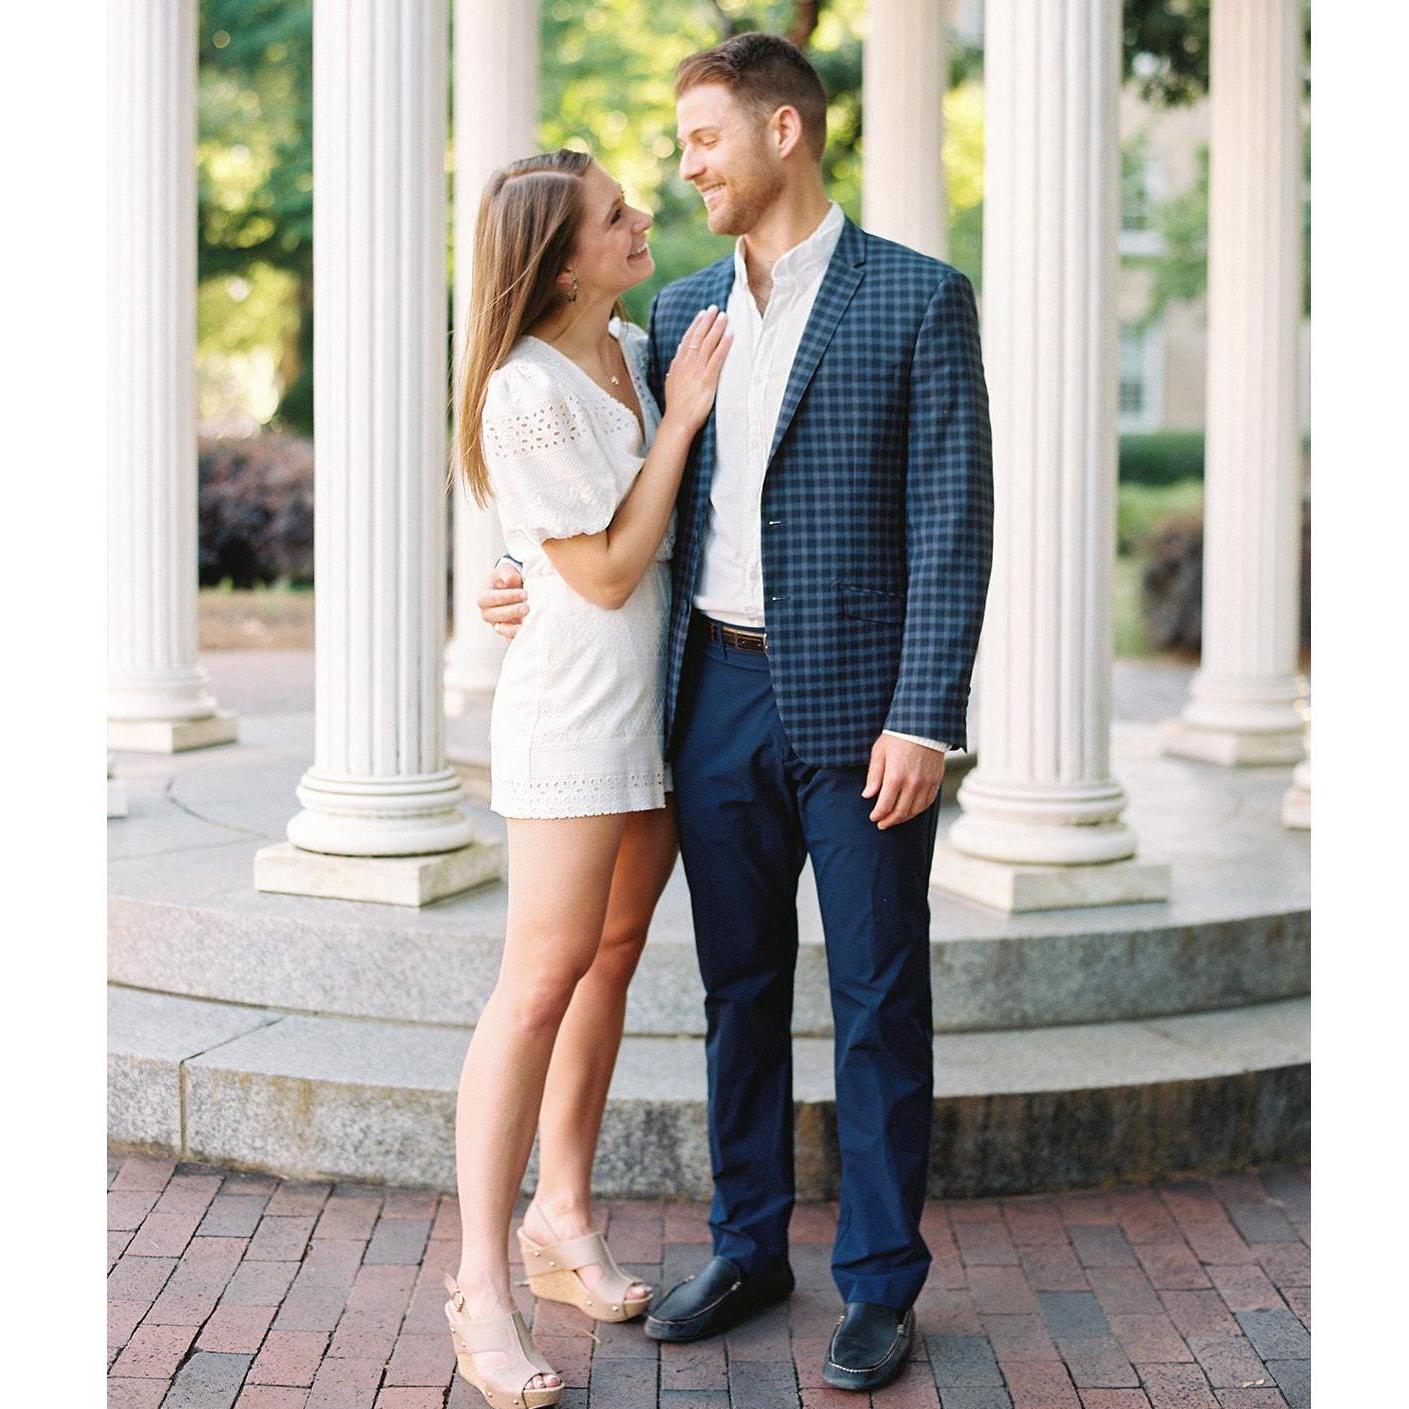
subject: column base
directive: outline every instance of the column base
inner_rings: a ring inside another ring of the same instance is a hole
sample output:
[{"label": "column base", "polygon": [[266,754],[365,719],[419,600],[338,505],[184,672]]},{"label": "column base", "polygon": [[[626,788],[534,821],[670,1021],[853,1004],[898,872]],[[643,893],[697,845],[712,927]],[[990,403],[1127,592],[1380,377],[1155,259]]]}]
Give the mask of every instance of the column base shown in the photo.
[{"label": "column base", "polygon": [[[447,704],[447,721],[445,735],[445,750],[447,759],[454,767],[466,795],[488,804],[491,795],[489,732],[493,692],[473,691],[456,692],[448,683],[445,692]],[[450,706],[451,697],[457,693],[459,697],[458,707],[453,711]]]},{"label": "column base", "polygon": [[263,891],[419,907],[499,879],[502,873],[502,846],[496,842],[476,842],[445,853],[391,857],[338,856],[304,850],[289,842],[271,844],[255,852],[254,888]]},{"label": "column base", "polygon": [[1301,726],[1283,731],[1241,731],[1194,724],[1184,719],[1165,721],[1160,734],[1160,745],[1162,753],[1227,766],[1285,765],[1297,763],[1305,754],[1305,733]]},{"label": "column base", "polygon": [[1311,829],[1311,762],[1309,756],[1301,761],[1294,772],[1292,784],[1284,794],[1281,811],[1281,819],[1284,826],[1292,829],[1307,830]]},{"label": "column base", "polygon": [[930,884],[936,888],[1005,913],[1163,901],[1170,895],[1170,870],[1168,864],[1136,858],[1080,865],[1052,865],[1005,862],[972,856],[943,841],[937,846]]},{"label": "column base", "polygon": [[464,689],[447,684],[444,689],[444,708],[447,719],[455,720],[472,714],[492,696],[492,690]]},{"label": "column base", "polygon": [[1311,830],[1311,799],[1310,790],[1294,786],[1287,790],[1283,797],[1281,809],[1281,821],[1286,828],[1301,830]]},{"label": "column base", "polygon": [[[452,637],[445,647],[443,677],[445,708],[448,718],[456,719],[489,708],[498,680],[506,643],[476,619],[476,638],[465,642],[458,636]],[[479,631],[489,637],[488,641],[479,638]]]},{"label": "column base", "polygon": [[129,812],[126,783],[122,780],[109,777],[107,781],[107,818],[118,818],[127,816]]},{"label": "column base", "polygon": [[485,804],[490,802],[492,795],[492,786],[489,762],[471,749],[458,749],[447,742],[447,757],[454,767],[460,779],[462,788],[467,796]]},{"label": "column base", "polygon": [[238,716],[234,711],[217,710],[213,715],[190,719],[112,719],[108,720],[107,747],[114,750],[153,753],[172,753],[236,742],[238,738]]}]

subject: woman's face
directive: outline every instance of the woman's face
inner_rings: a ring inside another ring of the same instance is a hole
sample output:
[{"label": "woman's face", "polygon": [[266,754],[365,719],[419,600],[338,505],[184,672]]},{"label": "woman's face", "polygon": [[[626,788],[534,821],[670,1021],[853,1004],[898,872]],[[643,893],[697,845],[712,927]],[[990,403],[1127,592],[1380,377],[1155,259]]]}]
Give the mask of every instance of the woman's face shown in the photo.
[{"label": "woman's face", "polygon": [[613,298],[647,278],[655,267],[644,235],[653,222],[650,214],[627,204],[620,186],[594,161],[583,175],[583,209],[568,273],[558,281],[570,289],[574,273],[578,281],[580,295],[585,292]]}]

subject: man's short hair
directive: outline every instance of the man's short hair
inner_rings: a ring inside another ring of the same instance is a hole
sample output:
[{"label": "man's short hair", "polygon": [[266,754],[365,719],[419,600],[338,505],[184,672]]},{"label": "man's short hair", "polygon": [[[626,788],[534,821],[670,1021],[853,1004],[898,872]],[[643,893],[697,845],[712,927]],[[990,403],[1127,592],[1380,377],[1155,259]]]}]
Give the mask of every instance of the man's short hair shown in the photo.
[{"label": "man's short hair", "polygon": [[676,97],[699,84],[717,83],[729,89],[738,99],[763,117],[771,116],[779,107],[792,106],[801,118],[805,143],[815,159],[820,160],[825,149],[827,96],[818,73],[799,49],[782,36],[749,31],[735,36],[712,48],[689,55],[678,65],[675,77]]}]

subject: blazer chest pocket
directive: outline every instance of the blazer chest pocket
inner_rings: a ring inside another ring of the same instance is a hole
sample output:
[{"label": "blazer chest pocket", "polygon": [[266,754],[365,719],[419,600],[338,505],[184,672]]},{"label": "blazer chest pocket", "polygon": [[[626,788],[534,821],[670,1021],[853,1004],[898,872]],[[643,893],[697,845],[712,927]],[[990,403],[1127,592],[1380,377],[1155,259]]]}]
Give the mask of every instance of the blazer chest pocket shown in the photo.
[{"label": "blazer chest pocket", "polygon": [[894,625],[903,625],[906,611],[905,595],[841,583],[841,608],[843,615],[856,619]]}]

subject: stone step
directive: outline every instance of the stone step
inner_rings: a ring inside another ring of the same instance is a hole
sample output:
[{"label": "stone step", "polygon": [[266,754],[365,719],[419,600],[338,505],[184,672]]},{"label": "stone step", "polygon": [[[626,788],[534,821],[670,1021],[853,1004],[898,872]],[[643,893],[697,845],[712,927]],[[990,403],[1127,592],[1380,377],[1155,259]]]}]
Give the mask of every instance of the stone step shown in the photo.
[{"label": "stone step", "polygon": [[[310,745],[311,721],[302,716],[251,715],[243,724],[240,749],[161,759],[124,754],[117,762],[129,788],[130,814],[110,829],[109,979],[134,988],[301,1013],[461,1026],[475,1023],[497,975],[505,917],[505,888],[492,884],[419,909],[260,892],[253,888],[254,852],[281,837]],[[1162,757],[1150,727],[1117,725],[1114,751],[1143,853],[1175,868],[1170,902],[1008,916],[932,891],[931,961],[936,1032],[961,1032],[1164,1016],[1304,995],[1309,987],[1308,839],[1278,822],[1290,769],[1229,771]],[[678,867],[659,905],[628,1002],[628,1032],[643,1036],[701,1035],[704,1013],[687,889]],[[832,1032],[825,950],[814,885],[806,871],[799,887],[800,943],[794,1012],[795,1035],[821,1038]],[[485,838],[501,841],[505,824],[485,808],[467,809]],[[940,811],[941,832],[958,813],[949,799]]]},{"label": "stone step", "polygon": [[[934,1196],[1010,1193],[1222,1168],[1304,1155],[1309,1147],[1309,1004],[1302,998],[1178,1016],[1016,1030],[937,1034],[934,1041],[936,1093],[929,1190]],[[286,1176],[453,1187],[454,1094],[469,1033],[464,1027],[285,1013],[255,1006],[206,1002],[112,985],[108,996],[110,1139],[190,1159],[276,1172]],[[628,1036],[615,1069],[593,1182],[602,1195],[709,1197],[704,1047],[698,1036]],[[798,1190],[803,1198],[835,1198],[838,1177],[830,1040],[794,1039]]]}]

